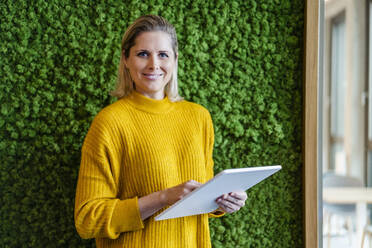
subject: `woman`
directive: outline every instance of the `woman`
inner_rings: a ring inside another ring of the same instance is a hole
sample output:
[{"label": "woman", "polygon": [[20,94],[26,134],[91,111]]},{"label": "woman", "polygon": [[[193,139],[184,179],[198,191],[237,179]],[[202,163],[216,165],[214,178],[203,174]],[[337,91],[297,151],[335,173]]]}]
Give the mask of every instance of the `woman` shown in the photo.
[{"label": "woman", "polygon": [[234,212],[242,207],[247,197],[246,192],[235,192],[219,197],[216,201],[220,208],[213,213],[154,222],[154,214],[171,205],[214,176],[212,156],[214,137],[212,121],[209,112],[200,105],[183,100],[178,94],[177,75],[178,44],[174,27],[161,17],[148,15],[136,20],[128,29],[123,37],[117,89],[113,93],[119,100],[100,111],[93,121],[84,141],[75,202],[75,224],[78,232],[82,238],[96,238],[97,247],[211,247],[208,218]]}]

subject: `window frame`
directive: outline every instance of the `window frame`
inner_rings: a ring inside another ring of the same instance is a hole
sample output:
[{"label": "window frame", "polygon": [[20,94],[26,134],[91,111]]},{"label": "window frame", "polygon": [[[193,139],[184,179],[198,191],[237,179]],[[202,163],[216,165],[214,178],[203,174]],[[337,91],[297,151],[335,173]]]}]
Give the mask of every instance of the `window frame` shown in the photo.
[{"label": "window frame", "polygon": [[304,165],[303,169],[304,213],[304,247],[309,248],[320,247],[319,233],[322,229],[319,225],[318,219],[319,215],[319,197],[321,193],[318,181],[318,175],[319,169],[318,164],[320,156],[318,157],[318,97],[318,82],[321,77],[319,75],[322,71],[319,66],[319,52],[322,53],[322,48],[319,44],[319,37],[322,20],[324,17],[324,2],[320,0],[316,1],[307,0],[305,7],[305,45],[304,50],[305,54],[304,59],[304,105],[303,124],[304,128],[303,143],[303,161]]}]

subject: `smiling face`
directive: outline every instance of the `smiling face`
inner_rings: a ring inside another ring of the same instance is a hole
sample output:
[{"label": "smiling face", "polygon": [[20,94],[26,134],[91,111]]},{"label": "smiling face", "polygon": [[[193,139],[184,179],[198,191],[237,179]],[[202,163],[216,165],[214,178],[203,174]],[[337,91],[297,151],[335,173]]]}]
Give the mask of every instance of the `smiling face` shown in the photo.
[{"label": "smiling face", "polygon": [[173,51],[170,37],[167,33],[160,31],[151,31],[149,32],[144,32],[137,36],[135,40],[135,45],[130,48],[129,57],[125,59],[125,65],[129,72],[133,81],[134,81],[136,91],[147,97],[155,99],[164,99],[164,88],[170,80],[176,64],[177,56]]}]

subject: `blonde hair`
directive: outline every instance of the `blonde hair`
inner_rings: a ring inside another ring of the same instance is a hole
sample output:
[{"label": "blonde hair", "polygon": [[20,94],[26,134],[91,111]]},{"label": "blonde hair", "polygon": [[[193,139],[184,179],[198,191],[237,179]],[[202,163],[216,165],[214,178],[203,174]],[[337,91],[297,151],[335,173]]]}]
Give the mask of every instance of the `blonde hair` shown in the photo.
[{"label": "blonde hair", "polygon": [[157,31],[162,31],[170,35],[172,48],[175,56],[175,66],[170,80],[166,86],[165,92],[170,101],[175,102],[183,100],[183,99],[178,93],[178,80],[177,76],[178,66],[176,57],[178,52],[178,44],[176,32],[174,27],[166,20],[162,17],[153,15],[146,15],[141,17],[134,21],[134,23],[129,26],[124,35],[122,39],[121,48],[121,55],[118,70],[118,75],[116,88],[114,91],[110,92],[111,96],[117,97],[119,99],[128,95],[134,90],[134,83],[130,75],[129,70],[125,66],[124,62],[124,58],[128,58],[130,49],[135,45],[135,40],[139,34],[144,32]]}]

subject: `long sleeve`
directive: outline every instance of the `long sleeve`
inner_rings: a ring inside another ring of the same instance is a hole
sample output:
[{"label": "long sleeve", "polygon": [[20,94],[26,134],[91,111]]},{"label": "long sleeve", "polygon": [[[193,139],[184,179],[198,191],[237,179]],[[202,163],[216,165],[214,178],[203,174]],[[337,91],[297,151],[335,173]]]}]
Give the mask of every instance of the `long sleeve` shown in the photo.
[{"label": "long sleeve", "polygon": [[[214,177],[214,171],[213,167],[214,163],[213,158],[214,136],[214,131],[212,119],[209,112],[208,111],[207,117],[205,123],[205,152],[206,164],[207,176],[208,180]],[[225,213],[223,212],[215,212],[217,211],[210,213],[209,212],[208,217],[221,217],[225,215]]]},{"label": "long sleeve", "polygon": [[140,215],[137,196],[130,199],[119,199],[118,194],[118,189],[117,168],[120,161],[114,148],[115,144],[111,141],[107,121],[101,114],[95,118],[90,128],[83,144],[81,162],[77,186],[75,202],[75,225],[79,235],[83,238],[96,238],[105,237],[115,239],[123,232],[136,230],[145,228]]},{"label": "long sleeve", "polygon": [[206,164],[207,178],[208,180],[212,178],[213,178],[214,174],[213,166],[214,164],[213,157],[214,137],[214,130],[212,120],[210,115],[208,111],[206,111],[207,113],[205,120],[204,128],[205,138],[205,152]]}]

